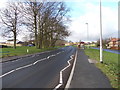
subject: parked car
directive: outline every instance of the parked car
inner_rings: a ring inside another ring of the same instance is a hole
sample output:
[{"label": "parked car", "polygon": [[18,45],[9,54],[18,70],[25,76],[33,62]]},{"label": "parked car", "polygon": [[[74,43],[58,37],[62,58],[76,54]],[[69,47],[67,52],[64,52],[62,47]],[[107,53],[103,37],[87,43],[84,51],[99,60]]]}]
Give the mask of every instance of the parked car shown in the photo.
[{"label": "parked car", "polygon": [[36,45],[33,44],[29,44],[26,46],[32,47]]}]

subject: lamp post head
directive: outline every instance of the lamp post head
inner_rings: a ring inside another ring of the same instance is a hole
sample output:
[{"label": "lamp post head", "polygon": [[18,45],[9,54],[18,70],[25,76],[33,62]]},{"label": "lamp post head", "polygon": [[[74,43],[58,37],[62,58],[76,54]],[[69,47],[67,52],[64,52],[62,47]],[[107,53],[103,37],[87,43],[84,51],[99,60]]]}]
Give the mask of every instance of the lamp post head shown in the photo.
[{"label": "lamp post head", "polygon": [[88,26],[88,23],[84,23],[87,24]]}]

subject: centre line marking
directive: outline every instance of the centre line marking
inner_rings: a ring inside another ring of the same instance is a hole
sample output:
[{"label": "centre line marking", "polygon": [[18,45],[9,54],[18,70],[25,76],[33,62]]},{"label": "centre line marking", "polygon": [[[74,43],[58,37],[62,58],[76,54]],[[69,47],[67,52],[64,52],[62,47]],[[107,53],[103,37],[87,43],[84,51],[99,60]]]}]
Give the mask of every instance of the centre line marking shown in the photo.
[{"label": "centre line marking", "polygon": [[[55,54],[54,55],[51,55],[46,58],[41,59],[34,62],[35,62],[12,70],[2,75],[0,75],[0,78],[1,78],[7,75],[14,72],[18,70],[20,70],[32,66],[38,63],[39,62],[49,59],[50,57],[53,57],[59,54],[58,54],[55,55]],[[59,53],[60,54],[60,53]]]}]

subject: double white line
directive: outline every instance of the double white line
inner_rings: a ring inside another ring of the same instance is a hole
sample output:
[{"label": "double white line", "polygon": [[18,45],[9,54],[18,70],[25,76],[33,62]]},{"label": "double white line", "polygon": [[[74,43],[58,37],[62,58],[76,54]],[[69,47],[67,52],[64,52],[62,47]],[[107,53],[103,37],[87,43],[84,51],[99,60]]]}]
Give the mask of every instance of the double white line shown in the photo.
[{"label": "double white line", "polygon": [[65,51],[60,51],[62,52],[59,52],[55,54],[51,55],[46,58],[41,59],[34,62],[30,64],[17,68],[10,71],[2,75],[0,75],[0,79],[1,78],[5,76],[18,70],[20,70],[34,65],[38,63],[39,62],[49,59],[51,57],[53,57]]},{"label": "double white line", "polygon": [[[68,62],[68,66],[67,66],[63,69],[60,71],[60,75],[59,84],[52,90],[56,90],[60,88],[63,84],[63,71],[67,69],[67,68],[71,66],[71,65],[70,61],[73,60],[73,56],[75,55],[71,55],[70,57],[71,59],[66,62]],[[69,88],[71,80],[73,76],[73,74],[75,67],[77,55],[77,50],[76,53],[75,60],[70,74],[70,75],[66,85],[65,88]]]}]

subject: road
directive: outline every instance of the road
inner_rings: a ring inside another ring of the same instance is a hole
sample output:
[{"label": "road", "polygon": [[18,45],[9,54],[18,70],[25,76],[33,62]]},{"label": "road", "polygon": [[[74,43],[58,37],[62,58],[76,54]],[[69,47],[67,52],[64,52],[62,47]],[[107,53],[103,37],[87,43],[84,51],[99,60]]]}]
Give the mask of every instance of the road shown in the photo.
[{"label": "road", "polygon": [[60,72],[61,70],[67,66],[68,66],[68,62],[67,61],[71,59],[70,56],[75,54],[76,50],[77,49],[71,46],[68,46],[66,47],[55,50],[43,53],[37,54],[39,55],[34,55],[30,57],[23,58],[12,61],[10,61],[2,63],[2,75],[0,75],[0,79],[2,79],[2,87],[5,88],[54,88],[59,84]]}]

